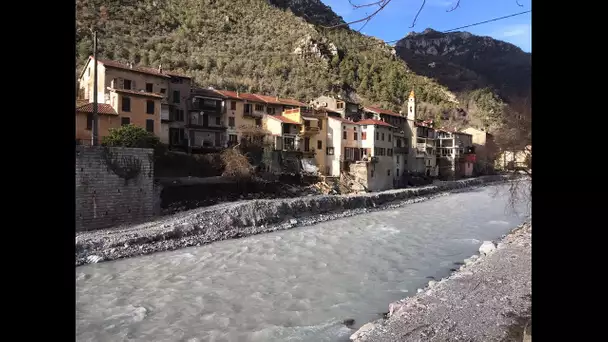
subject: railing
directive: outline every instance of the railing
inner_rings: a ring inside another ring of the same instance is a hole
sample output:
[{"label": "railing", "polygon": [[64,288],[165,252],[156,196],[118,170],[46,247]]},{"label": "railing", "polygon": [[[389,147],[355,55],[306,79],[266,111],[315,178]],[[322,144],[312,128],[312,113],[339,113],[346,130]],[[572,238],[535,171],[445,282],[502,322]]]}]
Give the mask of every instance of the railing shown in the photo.
[{"label": "railing", "polygon": [[317,134],[319,131],[319,127],[313,126],[303,126],[301,130],[301,134]]},{"label": "railing", "polygon": [[246,117],[257,118],[261,118],[263,115],[263,113],[259,112],[251,111],[249,112],[244,112],[244,116]]}]

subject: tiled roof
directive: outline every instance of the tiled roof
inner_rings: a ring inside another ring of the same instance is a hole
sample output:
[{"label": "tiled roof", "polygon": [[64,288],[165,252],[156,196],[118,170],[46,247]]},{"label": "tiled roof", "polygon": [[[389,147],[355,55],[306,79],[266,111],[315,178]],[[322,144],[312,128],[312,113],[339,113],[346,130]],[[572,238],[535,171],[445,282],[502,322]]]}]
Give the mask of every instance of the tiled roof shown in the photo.
[{"label": "tiled roof", "polygon": [[298,125],[301,124],[297,122],[289,119],[283,116],[279,115],[267,115],[268,117],[276,119],[284,123]]},{"label": "tiled roof", "polygon": [[139,96],[149,97],[160,98],[162,99],[164,97],[162,94],[156,93],[138,91],[134,90],[123,89],[107,88],[111,91],[113,91],[121,93],[126,93]]},{"label": "tiled roof", "polygon": [[415,126],[431,128],[431,129],[435,129],[432,127],[433,121],[434,120],[427,120],[421,121],[423,120],[419,120],[415,122]]},{"label": "tiled roof", "polygon": [[[106,104],[98,103],[98,114],[117,115],[119,114],[108,104]],[[76,108],[76,112],[92,113],[93,111],[93,103],[87,103]]]},{"label": "tiled roof", "polygon": [[375,125],[388,127],[393,128],[397,128],[383,121],[372,119],[366,119],[364,120],[358,121],[357,124],[362,125]]},{"label": "tiled roof", "polygon": [[[130,67],[129,65],[118,62],[112,60],[98,59],[98,61],[105,66],[119,69],[128,70],[141,73],[157,76],[165,78],[176,77],[191,79],[191,77],[172,71],[167,71],[163,70],[159,71],[158,68],[153,68],[141,66],[136,66]],[[93,60],[92,55],[88,59]]]},{"label": "tiled roof", "polygon": [[403,116],[397,113],[387,110],[378,107],[366,106],[365,105],[364,110],[375,113],[389,115],[394,116],[403,117]]},{"label": "tiled roof", "polygon": [[233,91],[223,90],[214,90],[217,92],[228,98],[240,100],[245,100],[253,102],[257,102],[264,103],[264,101],[257,97],[253,94],[245,93],[238,93]]}]

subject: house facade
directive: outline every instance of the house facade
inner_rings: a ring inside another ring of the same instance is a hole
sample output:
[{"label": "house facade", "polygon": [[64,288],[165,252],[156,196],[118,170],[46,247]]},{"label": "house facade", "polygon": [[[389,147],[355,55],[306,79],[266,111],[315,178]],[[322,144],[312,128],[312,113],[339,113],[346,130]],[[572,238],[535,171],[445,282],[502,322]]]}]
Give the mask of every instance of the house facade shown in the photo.
[{"label": "house facade", "polygon": [[494,140],[494,136],[486,131],[472,127],[464,129],[460,131],[471,135],[477,157],[476,166],[478,172],[483,173],[489,172],[494,166],[498,151],[497,145]]},{"label": "house facade", "polygon": [[186,126],[188,130],[188,138],[192,149],[214,148],[219,149],[227,146],[228,137],[226,133],[227,129],[226,123],[227,119],[225,104],[225,97],[218,93],[212,90],[198,88],[192,90],[188,104],[188,114]]},{"label": "house facade", "polygon": [[304,163],[314,164],[318,169],[320,173],[326,175],[328,172],[326,161],[327,122],[327,116],[325,112],[315,110],[311,108],[303,107],[295,107],[297,108],[285,109],[281,115],[292,121],[300,124],[300,131],[298,137],[298,143],[299,149],[303,154]]},{"label": "house facade", "polygon": [[190,86],[190,77],[163,70],[161,66],[153,68],[120,63],[115,61],[98,59],[96,62],[91,56],[80,74],[78,82],[78,98],[90,102],[94,102],[94,65],[97,64],[97,83],[98,87],[97,100],[99,104],[110,104],[118,114],[123,125],[130,123],[143,128],[157,135],[163,142],[170,143],[170,126],[184,131],[186,119],[186,100],[189,96]]},{"label": "house facade", "polygon": [[473,168],[476,157],[474,151],[474,147],[472,141],[472,135],[466,133],[443,129],[437,129],[436,149],[438,170],[438,176],[447,179],[451,178],[468,177],[473,176]]},{"label": "house facade", "polygon": [[359,105],[355,103],[331,96],[324,95],[310,101],[310,105],[314,107],[319,109],[324,108],[337,113],[343,118],[350,118],[354,117],[358,119],[358,115],[360,114]]},{"label": "house facade", "polygon": [[366,150],[367,158],[370,162],[368,166],[370,169],[367,181],[367,187],[369,191],[379,191],[393,188],[394,184],[394,180],[393,139],[393,134],[395,127],[383,121],[372,119],[367,119],[356,122],[360,128],[361,138],[361,147]]},{"label": "house facade", "polygon": [[[76,140],[77,144],[87,145],[91,144],[92,140],[93,114],[93,103],[86,103],[76,107],[76,118],[75,116],[76,124]],[[113,107],[108,104],[98,104],[98,136],[103,137],[108,135],[110,129],[120,127],[120,117]]]}]

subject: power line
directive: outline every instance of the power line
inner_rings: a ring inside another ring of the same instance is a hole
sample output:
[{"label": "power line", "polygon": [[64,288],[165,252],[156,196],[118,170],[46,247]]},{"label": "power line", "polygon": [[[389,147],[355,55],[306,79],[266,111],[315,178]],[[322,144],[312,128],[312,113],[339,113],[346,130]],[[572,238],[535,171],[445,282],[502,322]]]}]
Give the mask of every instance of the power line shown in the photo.
[{"label": "power line", "polygon": [[501,17],[492,19],[464,26],[444,31],[443,32],[443,33],[447,33],[453,31],[454,31],[465,28],[479,25],[504,19],[517,16],[528,13],[531,13],[531,10],[527,10],[529,11],[526,11]]}]

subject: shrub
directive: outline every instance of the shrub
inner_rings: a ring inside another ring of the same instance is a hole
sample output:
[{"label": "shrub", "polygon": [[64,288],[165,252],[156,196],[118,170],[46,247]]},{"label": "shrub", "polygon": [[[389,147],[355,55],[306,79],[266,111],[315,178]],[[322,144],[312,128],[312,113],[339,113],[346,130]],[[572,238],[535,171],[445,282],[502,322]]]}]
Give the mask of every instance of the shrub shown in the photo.
[{"label": "shrub", "polygon": [[153,148],[156,155],[163,151],[163,145],[158,137],[140,127],[132,125],[126,125],[116,129],[110,129],[108,136],[103,137],[102,145],[107,146],[127,147],[138,148]]}]

